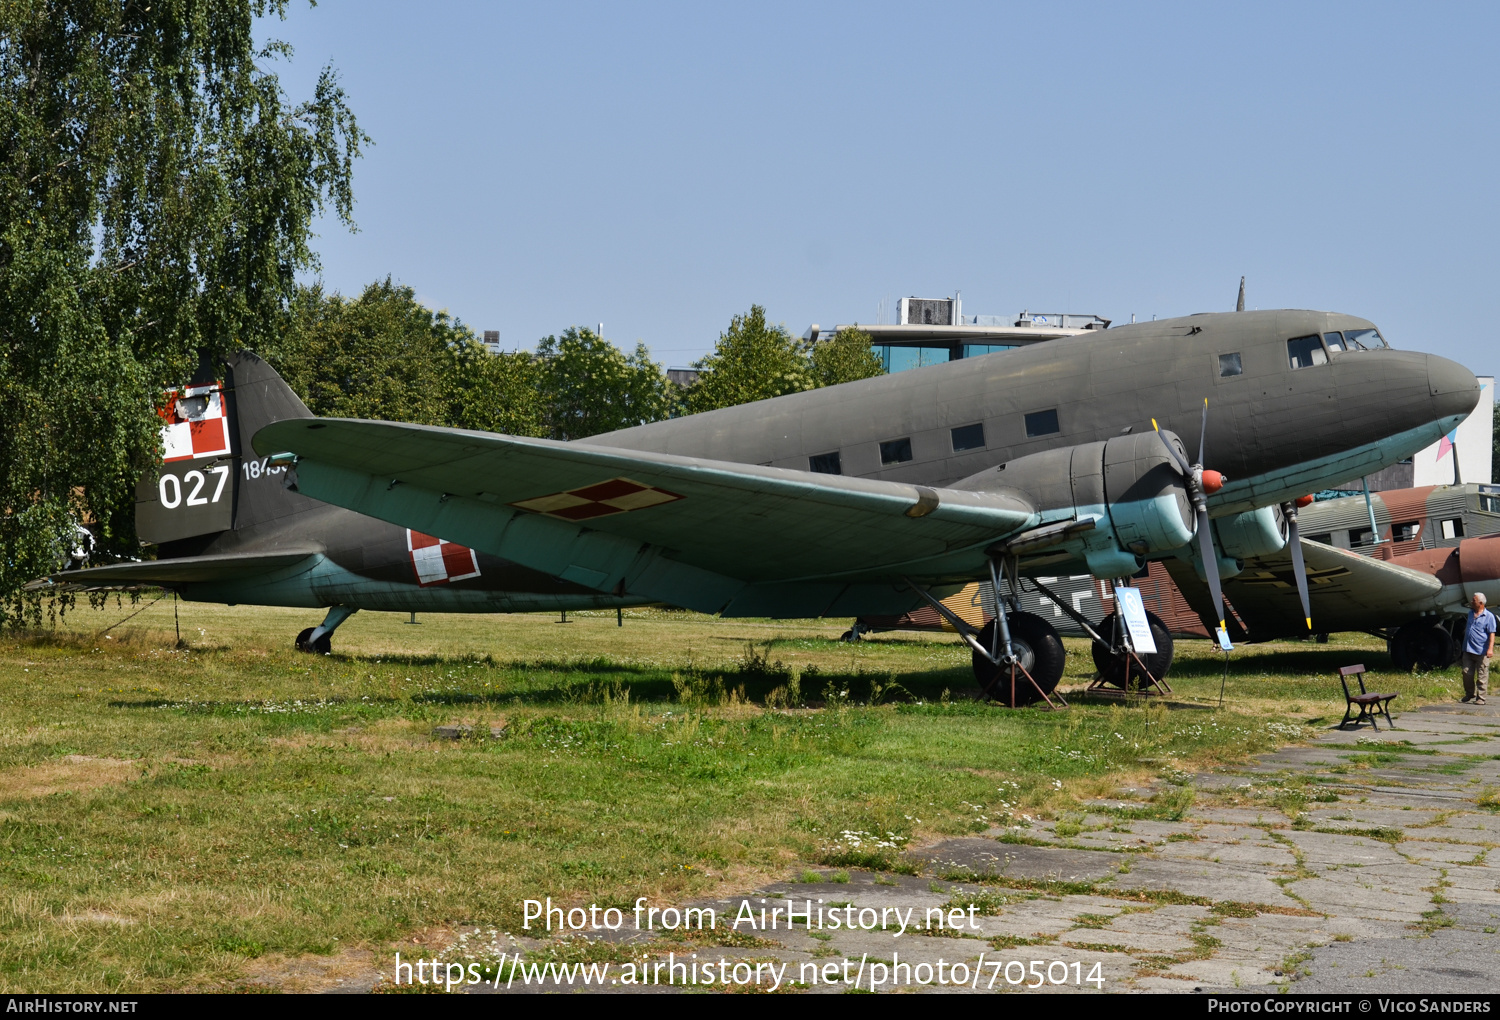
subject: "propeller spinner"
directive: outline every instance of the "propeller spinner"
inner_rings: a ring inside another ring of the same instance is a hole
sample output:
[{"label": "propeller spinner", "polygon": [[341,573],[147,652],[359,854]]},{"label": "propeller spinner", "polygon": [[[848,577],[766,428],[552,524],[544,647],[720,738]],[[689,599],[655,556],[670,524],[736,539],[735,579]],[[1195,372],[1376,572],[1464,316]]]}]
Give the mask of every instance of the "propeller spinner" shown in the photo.
[{"label": "propeller spinner", "polygon": [[1205,397],[1204,402],[1197,463],[1189,465],[1184,456],[1163,437],[1155,419],[1151,419],[1153,427],[1182,473],[1195,514],[1197,531],[1206,580],[1209,586],[1221,641],[1227,638],[1224,608],[1217,556],[1213,544],[1207,507],[1207,496],[1220,490],[1227,480],[1219,471],[1205,470],[1202,463],[1205,455],[1208,401]]}]

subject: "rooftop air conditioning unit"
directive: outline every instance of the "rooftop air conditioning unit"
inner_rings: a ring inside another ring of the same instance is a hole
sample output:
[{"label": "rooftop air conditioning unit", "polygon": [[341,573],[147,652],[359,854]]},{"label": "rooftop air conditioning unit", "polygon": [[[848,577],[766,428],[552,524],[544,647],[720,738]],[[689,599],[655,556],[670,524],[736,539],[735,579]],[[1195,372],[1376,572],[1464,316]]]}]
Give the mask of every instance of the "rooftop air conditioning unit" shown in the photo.
[{"label": "rooftop air conditioning unit", "polygon": [[926,299],[909,297],[898,300],[898,325],[956,325],[955,302],[954,298]]}]

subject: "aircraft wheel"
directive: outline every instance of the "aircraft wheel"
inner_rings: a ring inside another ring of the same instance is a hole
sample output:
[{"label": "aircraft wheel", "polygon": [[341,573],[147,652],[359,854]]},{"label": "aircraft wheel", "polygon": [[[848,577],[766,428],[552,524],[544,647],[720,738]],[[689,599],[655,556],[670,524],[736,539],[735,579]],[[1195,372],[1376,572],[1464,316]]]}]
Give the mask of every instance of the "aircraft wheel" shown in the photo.
[{"label": "aircraft wheel", "polygon": [[[1008,619],[1013,649],[1022,665],[1045,693],[1050,694],[1055,689],[1063,674],[1067,653],[1056,630],[1044,619],[1031,613],[1017,612],[1009,615]],[[974,651],[972,658],[975,677],[987,698],[1010,703],[1010,671]],[[1015,696],[1017,705],[1030,704],[1041,699],[1035,687],[1018,675]],[[992,619],[980,632],[978,640],[986,647],[993,647],[996,621]]]},{"label": "aircraft wheel", "polygon": [[323,634],[315,641],[310,641],[315,628],[310,628],[305,629],[298,634],[295,640],[296,649],[305,653],[326,655],[331,653],[331,634]]},{"label": "aircraft wheel", "polygon": [[1402,626],[1393,637],[1390,647],[1390,654],[1399,672],[1408,673],[1415,668],[1425,671],[1447,668],[1457,659],[1456,646],[1452,636],[1446,628],[1429,620],[1417,620]]},{"label": "aircraft wheel", "polygon": [[[1148,611],[1146,615],[1158,652],[1138,656],[1155,679],[1163,679],[1170,669],[1174,656],[1174,643],[1169,630],[1160,617]],[[1123,656],[1111,655],[1108,647],[1094,640],[1092,644],[1092,654],[1095,665],[1106,683],[1117,688],[1125,689]],[[1096,629],[1101,635],[1113,636],[1115,624],[1115,614],[1111,613],[1103,619]],[[1130,680],[1132,687],[1146,681],[1139,665],[1132,663],[1130,667]]]}]

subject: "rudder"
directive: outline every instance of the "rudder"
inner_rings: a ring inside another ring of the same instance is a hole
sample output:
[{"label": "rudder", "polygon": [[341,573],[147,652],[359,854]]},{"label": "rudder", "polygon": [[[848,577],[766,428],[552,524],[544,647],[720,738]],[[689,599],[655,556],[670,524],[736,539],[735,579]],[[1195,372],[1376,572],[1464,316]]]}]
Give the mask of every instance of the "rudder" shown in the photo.
[{"label": "rudder", "polygon": [[283,487],[284,469],[271,467],[264,458],[245,457],[255,432],[271,422],[313,415],[268,363],[247,350],[225,360],[222,377],[203,368],[189,385],[168,391],[163,409],[163,463],[143,474],[137,486],[136,517],[137,534],[144,543],[163,545],[245,529],[298,513],[318,504]]}]

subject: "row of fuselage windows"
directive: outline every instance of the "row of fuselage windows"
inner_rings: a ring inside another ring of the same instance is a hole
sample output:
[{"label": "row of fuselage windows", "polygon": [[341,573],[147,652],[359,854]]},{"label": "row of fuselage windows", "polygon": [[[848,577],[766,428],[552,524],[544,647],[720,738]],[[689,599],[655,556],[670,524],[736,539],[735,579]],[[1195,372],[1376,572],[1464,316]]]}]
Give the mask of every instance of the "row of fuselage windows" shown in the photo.
[{"label": "row of fuselage windows", "polygon": [[[1309,540],[1342,548],[1361,548],[1388,542],[1398,543],[1416,541],[1421,537],[1422,522],[1396,522],[1384,538],[1377,538],[1376,532],[1368,528],[1344,530],[1306,536]],[[1450,518],[1436,521],[1436,530],[1440,540],[1462,539],[1465,535],[1463,518]]]},{"label": "row of fuselage windows", "polygon": [[[1287,341],[1290,368],[1296,369],[1313,367],[1328,363],[1330,352],[1349,352],[1388,349],[1388,345],[1375,329],[1366,328],[1331,332],[1292,338]],[[1243,375],[1243,367],[1241,353],[1219,354],[1219,374],[1221,378]]]},{"label": "row of fuselage windows", "polygon": [[[986,448],[983,423],[976,423],[950,429],[951,450],[956,454]],[[1034,438],[1059,433],[1061,428],[1056,408],[1025,414],[1024,419],[1027,438]],[[879,446],[882,466],[894,466],[913,460],[912,438],[908,436],[881,442]],[[809,457],[809,470],[816,473],[842,474],[840,451],[834,451]]]}]

